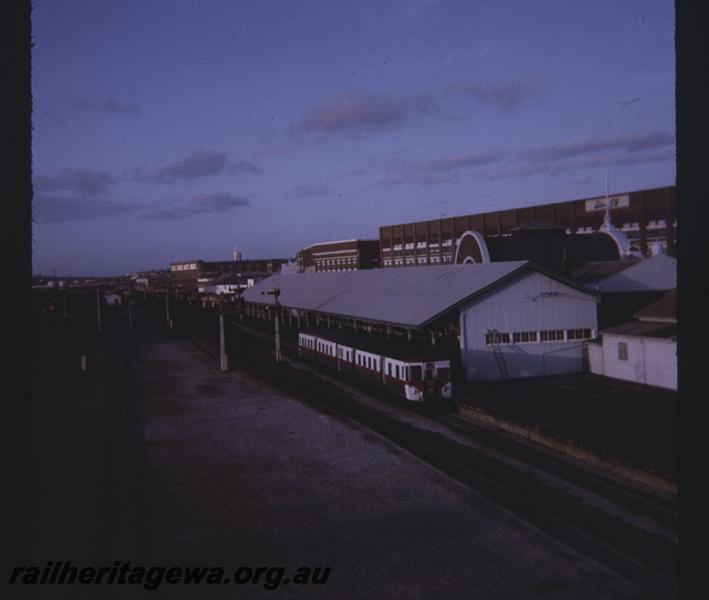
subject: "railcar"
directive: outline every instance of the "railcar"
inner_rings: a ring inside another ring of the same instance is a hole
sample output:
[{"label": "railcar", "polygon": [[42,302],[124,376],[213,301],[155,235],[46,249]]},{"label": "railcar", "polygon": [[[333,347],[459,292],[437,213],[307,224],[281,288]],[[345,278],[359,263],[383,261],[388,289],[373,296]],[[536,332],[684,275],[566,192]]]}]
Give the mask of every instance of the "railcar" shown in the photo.
[{"label": "railcar", "polygon": [[429,405],[452,405],[452,386],[450,360],[423,352],[413,353],[405,347],[397,347],[393,344],[373,343],[367,340],[359,340],[337,331],[312,329],[299,331],[298,342],[299,352],[302,357],[376,387],[382,388],[410,402]]}]

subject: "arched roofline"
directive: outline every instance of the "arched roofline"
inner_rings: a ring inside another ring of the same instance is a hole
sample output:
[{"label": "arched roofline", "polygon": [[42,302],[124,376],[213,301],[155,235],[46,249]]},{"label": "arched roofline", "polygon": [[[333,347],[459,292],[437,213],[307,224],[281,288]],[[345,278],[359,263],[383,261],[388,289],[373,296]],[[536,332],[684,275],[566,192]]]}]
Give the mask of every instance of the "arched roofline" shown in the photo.
[{"label": "arched roofline", "polygon": [[466,230],[461,236],[456,246],[456,251],[454,259],[454,264],[459,264],[458,262],[461,246],[464,239],[467,236],[473,237],[476,241],[480,250],[482,260],[482,264],[488,264],[491,262],[488,248],[484,238],[480,232],[473,230]]}]

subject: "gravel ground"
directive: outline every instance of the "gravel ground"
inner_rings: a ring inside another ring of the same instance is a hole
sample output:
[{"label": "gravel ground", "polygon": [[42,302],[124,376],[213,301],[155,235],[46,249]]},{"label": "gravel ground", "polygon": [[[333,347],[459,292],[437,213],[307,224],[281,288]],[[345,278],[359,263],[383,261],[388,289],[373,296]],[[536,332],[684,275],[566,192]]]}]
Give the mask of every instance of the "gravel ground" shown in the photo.
[{"label": "gravel ground", "polygon": [[146,564],[220,565],[229,573],[241,566],[284,566],[292,572],[301,565],[333,567],[326,585],[282,585],[276,590],[265,590],[262,585],[178,586],[164,584],[150,596],[229,598],[260,597],[411,598],[639,598],[639,590],[624,580],[528,526],[483,498],[360,426],[324,415],[240,372],[220,373],[207,357],[187,342],[174,341],[145,344],[136,365],[136,382],[145,403],[146,478],[144,504],[147,544]]}]

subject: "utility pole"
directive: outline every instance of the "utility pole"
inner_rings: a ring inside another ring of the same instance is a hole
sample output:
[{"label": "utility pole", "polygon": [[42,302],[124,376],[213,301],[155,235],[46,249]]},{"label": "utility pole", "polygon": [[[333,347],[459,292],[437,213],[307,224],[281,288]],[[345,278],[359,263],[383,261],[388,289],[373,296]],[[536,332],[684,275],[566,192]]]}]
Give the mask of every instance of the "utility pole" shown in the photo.
[{"label": "utility pole", "polygon": [[129,298],[128,303],[128,316],[129,328],[132,328],[133,323],[132,310],[132,305],[133,303]]},{"label": "utility pole", "polygon": [[267,292],[262,292],[262,294],[274,296],[274,322],[275,344],[275,358],[277,364],[281,362],[280,326],[280,304],[278,299],[280,295],[280,288],[274,288],[273,291]]},{"label": "utility pole", "polygon": [[225,349],[225,340],[224,319],[224,315],[222,311],[220,311],[219,318],[220,340],[220,371],[228,371],[228,358]]},{"label": "utility pole", "polygon": [[97,308],[97,332],[100,336],[102,332],[101,319],[101,313],[100,290],[100,286],[97,286],[96,290]]},{"label": "utility pole", "polygon": [[165,297],[166,315],[166,323],[169,328],[172,328],[172,320],[170,316],[169,297],[169,289],[170,288],[166,289]]}]

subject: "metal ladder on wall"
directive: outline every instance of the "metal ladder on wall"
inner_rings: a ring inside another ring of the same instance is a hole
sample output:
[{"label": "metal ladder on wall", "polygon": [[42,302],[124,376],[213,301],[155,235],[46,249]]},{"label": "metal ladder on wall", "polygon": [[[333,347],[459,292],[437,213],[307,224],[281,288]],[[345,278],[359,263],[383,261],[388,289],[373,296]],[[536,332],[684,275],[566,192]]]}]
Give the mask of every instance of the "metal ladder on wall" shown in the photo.
[{"label": "metal ladder on wall", "polygon": [[499,334],[499,330],[488,330],[488,334],[493,335],[492,349],[500,374],[502,380],[505,380],[509,378],[509,374],[504,355],[496,338]]}]

